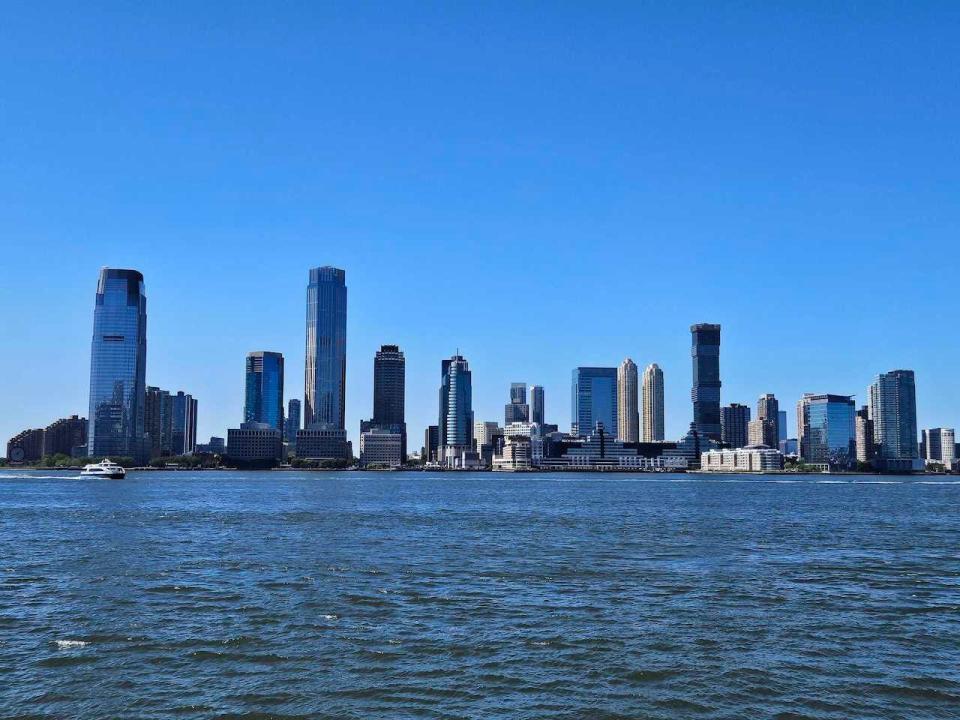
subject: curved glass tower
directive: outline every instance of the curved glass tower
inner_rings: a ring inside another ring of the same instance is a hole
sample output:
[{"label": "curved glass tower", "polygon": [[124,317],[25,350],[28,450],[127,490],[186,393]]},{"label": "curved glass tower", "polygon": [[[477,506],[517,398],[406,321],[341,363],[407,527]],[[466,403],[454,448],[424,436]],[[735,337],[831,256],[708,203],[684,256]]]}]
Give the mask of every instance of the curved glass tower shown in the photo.
[{"label": "curved glass tower", "polygon": [[132,457],[140,463],[148,458],[148,451],[144,436],[145,430],[146,299],[142,273],[134,270],[103,268],[100,273],[96,296],[91,356],[88,453],[92,456]]},{"label": "curved glass tower", "polygon": [[264,423],[282,431],[284,426],[283,403],[284,379],[284,360],[281,352],[257,351],[248,353],[246,361],[246,375],[244,420],[248,423]]},{"label": "curved glass tower", "polygon": [[346,322],[347,302],[347,289],[345,285],[345,270],[325,266],[310,269],[307,293],[304,415],[304,428],[324,426],[345,429]]}]

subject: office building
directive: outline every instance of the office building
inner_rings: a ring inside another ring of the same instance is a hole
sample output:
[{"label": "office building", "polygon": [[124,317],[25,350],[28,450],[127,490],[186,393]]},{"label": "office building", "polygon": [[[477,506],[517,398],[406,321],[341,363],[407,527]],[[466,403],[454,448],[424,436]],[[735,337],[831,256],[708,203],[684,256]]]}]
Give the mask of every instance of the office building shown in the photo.
[{"label": "office building", "polygon": [[297,432],[301,429],[301,404],[299,399],[289,399],[287,406],[287,414],[285,420],[284,441],[291,445],[295,445]]},{"label": "office building", "polygon": [[197,414],[197,399],[179,390],[175,396],[171,396],[172,404],[172,426],[171,437],[172,443],[171,452],[176,456],[193,454],[196,444]]},{"label": "office building", "polygon": [[663,372],[655,362],[646,367],[643,374],[642,387],[642,442],[662,442],[664,438],[664,383]]},{"label": "office building", "polygon": [[208,443],[197,443],[195,450],[195,454],[205,454],[224,455],[226,452],[226,443],[224,438],[215,436],[211,436]]},{"label": "office building", "polygon": [[352,450],[347,438],[345,429],[315,424],[313,427],[302,429],[297,433],[296,446],[296,457],[313,460],[350,460],[352,456]]},{"label": "office building", "polygon": [[607,367],[577,367],[572,374],[571,399],[571,434],[575,436],[586,436],[594,432],[598,423],[602,424],[607,433],[616,432],[618,416],[617,395],[617,368]]},{"label": "office building", "polygon": [[280,430],[266,423],[251,422],[241,424],[240,428],[234,428],[228,429],[227,445],[226,454],[229,462],[241,466],[273,466],[282,459],[282,434]]},{"label": "office building", "polygon": [[105,268],[101,269],[96,292],[91,357],[88,428],[88,452],[89,456],[131,457],[138,461],[145,461],[150,452],[145,440],[144,411],[147,340],[146,335],[146,297],[142,274],[134,270]]},{"label": "office building", "polygon": [[514,422],[529,422],[530,414],[530,409],[527,403],[526,387],[525,383],[516,383],[511,383],[510,392],[510,402],[505,405],[504,420],[506,425]]},{"label": "office building", "polygon": [[504,432],[497,422],[489,421],[478,421],[474,423],[474,437],[475,449],[479,451],[482,446],[492,444],[493,440],[496,436],[502,436]]},{"label": "office building", "polygon": [[532,469],[532,448],[530,439],[521,437],[507,437],[500,451],[492,458],[492,467],[493,471],[508,472],[526,471]]},{"label": "office building", "polygon": [[347,288],[345,284],[345,272],[341,269],[325,266],[310,269],[307,297],[304,414],[304,428],[324,426],[345,429],[346,336],[347,300]]},{"label": "office building", "polygon": [[618,368],[617,386],[618,390],[617,408],[618,412],[617,433],[617,438],[623,442],[639,442],[640,432],[638,381],[638,370],[636,364],[629,358],[625,358]]},{"label": "office building", "polygon": [[144,406],[145,420],[145,436],[150,458],[165,457],[173,454],[173,399],[169,392],[154,386],[147,386],[145,394]]},{"label": "office building", "polygon": [[851,396],[806,393],[798,404],[797,418],[799,451],[803,462],[810,464],[826,464],[833,470],[846,470],[855,467],[856,455],[855,404]]},{"label": "office building", "polygon": [[870,416],[874,424],[874,437],[877,448],[877,462],[881,469],[893,471],[912,471],[922,469],[923,461],[918,457],[915,379],[913,370],[894,370],[878,375],[869,389]]},{"label": "office building", "polygon": [[780,443],[780,404],[772,393],[766,393],[757,400],[757,420],[766,420],[767,422],[762,425],[760,431],[762,433],[761,442],[755,443],[751,441],[750,445],[763,445],[774,448]]},{"label": "office building", "polygon": [[785,410],[779,410],[777,417],[777,426],[778,432],[777,431],[778,443],[788,438],[787,413]]},{"label": "office building", "polygon": [[532,385],[529,390],[530,392],[530,421],[541,426],[545,425],[545,401],[544,388],[539,385]]},{"label": "office building", "polygon": [[742,404],[734,403],[721,409],[721,440],[724,445],[730,448],[740,448],[749,444],[748,429],[751,419],[751,411],[749,407]]},{"label": "office building", "polygon": [[402,439],[401,434],[380,429],[372,429],[360,434],[360,452],[359,463],[365,467],[386,467],[393,468],[400,467],[405,460],[401,453]]},{"label": "office building", "polygon": [[[721,326],[717,324],[696,324],[691,326],[692,344],[693,385],[691,393],[694,421],[698,434],[716,440],[721,440],[721,427],[720,408],[721,386],[719,362]],[[699,463],[699,455],[695,462]]]},{"label": "office building", "polygon": [[442,379],[439,394],[439,460],[442,464],[457,465],[463,457],[464,452],[473,450],[473,432],[474,416],[472,408],[472,376],[467,360],[458,354],[442,361]]},{"label": "office building", "polygon": [[858,462],[868,464],[874,461],[876,451],[874,435],[874,425],[869,413],[869,406],[864,405],[856,413],[855,423],[856,445],[856,458]]},{"label": "office building", "polygon": [[284,361],[282,354],[278,352],[262,351],[249,352],[246,359],[246,375],[244,421],[248,423],[262,423],[283,431]]},{"label": "office building", "polygon": [[706,451],[701,456],[701,470],[705,472],[761,472],[778,471],[783,469],[784,457],[779,450],[766,447],[748,447],[744,448]]},{"label": "office building", "polygon": [[438,425],[429,425],[424,432],[424,444],[421,453],[421,458],[424,464],[438,461],[439,439],[440,434]]},{"label": "office building", "polygon": [[[401,439],[401,453],[402,462],[406,462],[407,452],[407,436],[405,420],[405,360],[404,355],[397,345],[382,345],[375,355],[373,384],[374,384],[373,419],[361,421],[361,434],[374,431],[399,435]],[[379,443],[381,438],[370,441]]]},{"label": "office building", "polygon": [[47,426],[43,435],[43,456],[51,456],[59,454],[75,457],[82,457],[86,455],[88,442],[88,426],[87,419],[73,415],[67,418],[59,419]]},{"label": "office building", "polygon": [[22,431],[8,441],[6,452],[7,462],[16,463],[36,462],[42,459],[43,454],[44,434],[44,428],[36,428]]},{"label": "office building", "polygon": [[948,428],[933,428],[923,430],[923,443],[925,450],[924,460],[926,464],[942,464],[947,471],[951,470],[956,461],[955,446],[955,430]]}]

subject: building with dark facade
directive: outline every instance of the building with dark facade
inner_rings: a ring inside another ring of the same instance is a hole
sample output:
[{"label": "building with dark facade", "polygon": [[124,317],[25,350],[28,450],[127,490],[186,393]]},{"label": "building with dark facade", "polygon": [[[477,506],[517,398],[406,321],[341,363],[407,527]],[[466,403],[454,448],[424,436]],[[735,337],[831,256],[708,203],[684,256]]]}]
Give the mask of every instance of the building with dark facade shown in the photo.
[{"label": "building with dark facade", "polygon": [[323,427],[315,426],[298,431],[296,445],[296,457],[313,460],[350,460],[352,456],[351,444],[347,441],[346,430],[329,426]]},{"label": "building with dark facade", "polygon": [[595,432],[598,423],[602,423],[606,432],[616,433],[618,414],[618,369],[613,367],[579,367],[573,370],[571,386],[571,435],[584,437]]},{"label": "building with dark facade", "polygon": [[289,399],[287,407],[287,413],[285,421],[284,441],[291,445],[295,445],[297,432],[301,429],[301,404],[299,399]]},{"label": "building with dark facade", "polygon": [[534,423],[542,427],[545,423],[545,395],[543,386],[537,385],[533,385],[529,387],[530,398],[529,396],[530,408],[530,422]]},{"label": "building with dark facade", "polygon": [[458,354],[442,361],[441,370],[441,385],[439,393],[439,438],[438,461],[448,465],[456,465],[463,452],[472,451],[474,416],[472,405],[472,374],[465,358]]},{"label": "building with dark facade", "polygon": [[174,456],[189,455],[193,453],[196,445],[197,415],[198,404],[196,398],[179,390],[175,396],[171,396],[172,404],[172,420],[171,451]]},{"label": "building with dark facade", "polygon": [[421,451],[422,461],[424,463],[436,462],[438,460],[439,440],[439,425],[429,425],[424,432],[424,444]]},{"label": "building with dark facade", "polygon": [[694,420],[698,433],[715,440],[721,440],[721,418],[720,408],[721,386],[719,361],[721,328],[719,324],[704,324],[691,325],[693,382],[691,394]]},{"label": "building with dark facade", "polygon": [[44,428],[37,428],[22,431],[8,441],[6,452],[7,461],[13,463],[21,463],[36,462],[42,459],[44,446]]},{"label": "building with dark facade", "polygon": [[227,445],[226,453],[229,462],[242,466],[273,466],[282,459],[282,434],[280,430],[265,423],[243,423],[240,428],[234,428],[228,429]]},{"label": "building with dark facade", "polygon": [[306,341],[304,407],[304,428],[322,427],[345,428],[345,404],[347,289],[345,282],[345,270],[325,266],[310,269],[306,306]]},{"label": "building with dark facade", "polygon": [[513,382],[510,388],[510,402],[505,405],[505,425],[515,422],[530,422],[530,408],[527,402],[527,391],[525,383],[521,383]]},{"label": "building with dark facade", "polygon": [[146,439],[151,458],[164,457],[173,455],[173,399],[169,392],[154,386],[147,386],[145,396],[145,425]]},{"label": "building with dark facade", "polygon": [[923,469],[923,462],[919,456],[916,408],[915,376],[913,371],[901,369],[879,374],[868,390],[871,418],[874,424],[874,437],[877,448],[877,464],[883,469],[894,471],[911,471]]},{"label": "building with dark facade", "polygon": [[283,355],[279,352],[257,351],[248,353],[246,360],[244,422],[249,423],[264,423],[283,432],[284,365]]},{"label": "building with dark facade", "polygon": [[58,419],[45,429],[43,437],[43,456],[50,456],[60,454],[76,457],[82,457],[86,455],[88,442],[88,426],[87,419],[74,415],[67,418]]},{"label": "building with dark facade", "polygon": [[[404,355],[397,345],[382,345],[375,355],[374,361],[373,416],[371,420],[361,422],[361,434],[375,432],[399,435],[401,439],[400,446],[401,463],[406,462],[407,452],[407,436],[405,420],[405,360]],[[387,442],[383,437],[370,438],[371,447],[379,447]]]},{"label": "building with dark facade", "polygon": [[734,449],[744,447],[749,444],[748,435],[748,427],[751,420],[751,411],[748,406],[737,403],[733,403],[721,409],[721,441],[727,447]]},{"label": "building with dark facade", "polygon": [[144,414],[146,355],[146,300],[143,277],[137,270],[105,268],[101,269],[96,292],[91,357],[88,427],[88,454],[92,456],[131,457],[138,461],[145,461],[150,453],[145,438]]}]

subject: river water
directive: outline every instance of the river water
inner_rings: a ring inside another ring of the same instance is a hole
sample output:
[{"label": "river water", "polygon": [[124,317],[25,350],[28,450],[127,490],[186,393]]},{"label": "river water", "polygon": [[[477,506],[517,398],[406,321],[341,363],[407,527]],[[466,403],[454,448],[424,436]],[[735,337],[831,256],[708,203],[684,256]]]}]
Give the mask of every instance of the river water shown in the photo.
[{"label": "river water", "polygon": [[390,473],[132,473],[122,482],[5,469],[0,471],[0,717],[77,718],[938,718],[960,717],[960,483],[870,477],[718,478],[689,475],[529,475]]}]

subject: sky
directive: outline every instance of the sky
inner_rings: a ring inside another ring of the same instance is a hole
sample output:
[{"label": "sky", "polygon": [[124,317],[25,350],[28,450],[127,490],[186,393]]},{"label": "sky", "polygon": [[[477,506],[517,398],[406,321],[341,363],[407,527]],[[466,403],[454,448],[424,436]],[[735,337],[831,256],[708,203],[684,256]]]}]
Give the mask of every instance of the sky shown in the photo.
[{"label": "sky", "polygon": [[286,356],[286,397],[302,398],[306,283],[310,266],[344,267],[348,286],[347,428],[357,447],[359,421],[372,413],[372,357],[381,343],[400,344],[407,360],[407,421],[413,449],[436,418],[441,359],[460,351],[472,366],[476,420],[501,420],[513,380],[545,386],[547,421],[569,427],[571,370],[578,365],[616,366],[626,357],[664,369],[667,437],[680,437],[691,420],[690,324],[722,323],[722,401],[751,404],[764,392],[776,393],[795,436],[795,404],[804,391],[855,394],[860,404],[874,375],[897,367],[916,370],[919,426],[960,426],[957,315],[960,203],[960,7],[957,3],[708,2],[394,2],[384,3],[8,3],[0,29],[0,439],[87,409],[93,305],[99,267],[130,267],[144,273],[148,302],[147,383],[198,397],[200,442],[242,421],[246,352],[276,350]]}]

